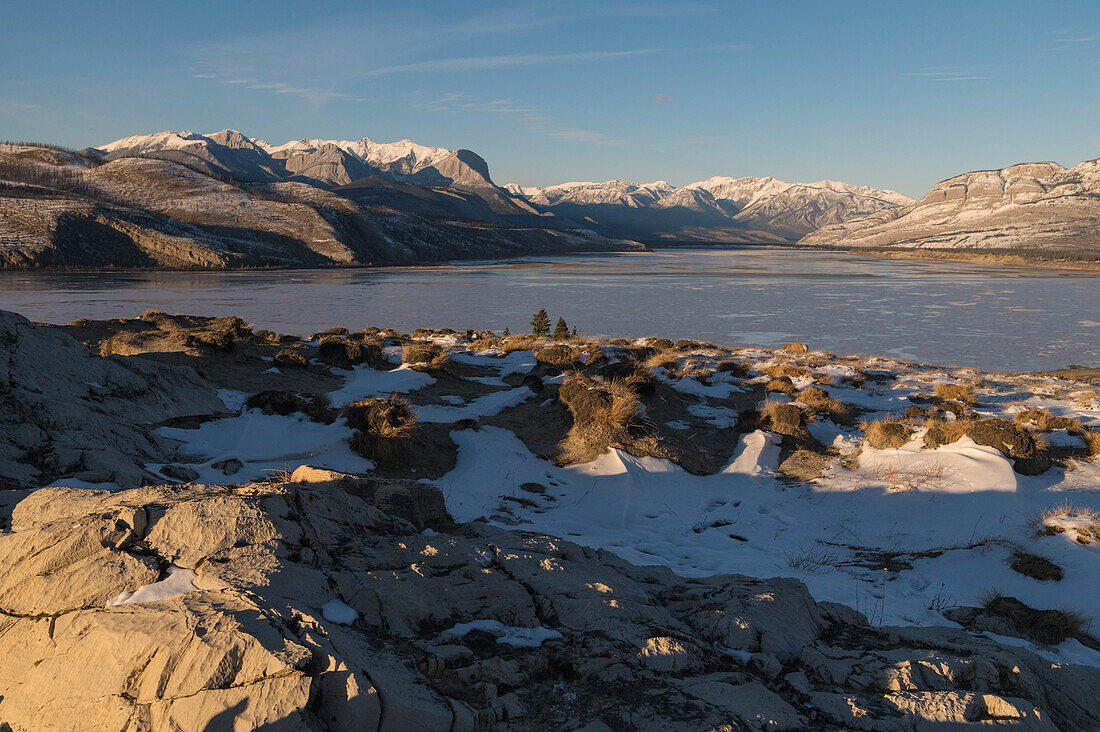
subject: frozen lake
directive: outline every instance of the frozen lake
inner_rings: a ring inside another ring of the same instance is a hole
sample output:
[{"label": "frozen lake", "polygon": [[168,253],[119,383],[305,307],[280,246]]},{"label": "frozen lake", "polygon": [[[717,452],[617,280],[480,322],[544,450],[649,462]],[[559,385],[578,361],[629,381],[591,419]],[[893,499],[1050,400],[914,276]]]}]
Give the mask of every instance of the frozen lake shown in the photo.
[{"label": "frozen lake", "polygon": [[1100,273],[934,261],[886,259],[845,253],[758,248],[730,250],[660,250],[642,253],[611,253],[385,269],[239,272],[42,273],[0,272],[0,309],[14,310],[36,321],[63,323],[79,318],[133,317],[148,309],[204,315],[239,315],[258,327],[306,335],[338,324],[354,330],[370,325],[407,331],[422,326],[527,331],[531,313],[542,306],[589,334],[703,339],[729,345],[778,345],[795,340],[838,353],[881,354],[933,363],[1010,370],[1034,370],[1100,363]]}]

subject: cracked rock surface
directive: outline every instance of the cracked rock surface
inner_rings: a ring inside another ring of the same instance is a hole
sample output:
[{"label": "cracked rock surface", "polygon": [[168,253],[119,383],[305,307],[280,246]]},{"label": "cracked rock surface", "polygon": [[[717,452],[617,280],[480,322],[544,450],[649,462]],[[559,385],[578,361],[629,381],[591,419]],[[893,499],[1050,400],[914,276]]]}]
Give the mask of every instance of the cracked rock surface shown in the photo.
[{"label": "cracked rock surface", "polygon": [[[872,628],[852,609],[815,601],[799,581],[727,575],[687,580],[664,568],[634,566],[608,553],[545,536],[499,529],[481,522],[454,524],[426,494],[434,487],[403,481],[359,487],[354,477],[304,469],[282,482],[226,486],[149,486],[114,492],[50,487],[31,493],[15,507],[0,544],[0,722],[12,730],[163,730],[768,729],[948,730],[971,725],[1035,730],[1094,729],[1100,716],[1100,669],[1053,664],[1025,650],[947,628]],[[195,572],[191,591],[150,602],[107,605],[112,599],[163,579],[171,566]],[[333,600],[355,612],[329,613]]]},{"label": "cracked rock surface", "polygon": [[156,363],[147,359],[120,357],[99,358],[83,344],[57,329],[38,327],[20,315],[0,310],[0,488],[41,486],[62,475],[93,482],[115,482],[124,486],[135,486],[149,479],[143,464],[163,459],[165,452],[159,439],[142,426],[185,415],[206,414],[223,409],[215,388],[204,382],[192,369]]}]

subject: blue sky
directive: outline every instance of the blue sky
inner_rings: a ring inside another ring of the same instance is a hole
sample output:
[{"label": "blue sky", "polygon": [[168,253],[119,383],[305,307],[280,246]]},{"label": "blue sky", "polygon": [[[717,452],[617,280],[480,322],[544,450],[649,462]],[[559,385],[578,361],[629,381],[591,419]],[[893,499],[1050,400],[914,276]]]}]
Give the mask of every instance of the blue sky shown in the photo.
[{"label": "blue sky", "polygon": [[229,127],[276,143],[299,137],[396,139],[475,150],[488,160],[495,181],[543,185],[566,180],[667,180],[677,185],[716,175],[771,175],[788,180],[837,179],[920,195],[938,180],[964,171],[1048,159],[1067,165],[1100,156],[1100,1],[1071,2],[592,2],[311,2],[62,3],[6,1],[0,33],[0,138],[39,140],[80,147],[159,129],[214,131]]}]

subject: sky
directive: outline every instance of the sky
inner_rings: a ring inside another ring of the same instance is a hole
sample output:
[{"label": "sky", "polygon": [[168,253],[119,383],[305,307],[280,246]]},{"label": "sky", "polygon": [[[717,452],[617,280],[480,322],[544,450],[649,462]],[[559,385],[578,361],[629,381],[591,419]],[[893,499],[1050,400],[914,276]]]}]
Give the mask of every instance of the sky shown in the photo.
[{"label": "sky", "polygon": [[713,176],[772,176],[791,181],[840,180],[920,196],[938,181],[969,170],[999,168],[1021,161],[1051,160],[1070,166],[1100,154],[1100,1],[1066,1],[674,2],[600,0],[581,2],[278,2],[4,2],[0,35],[0,139],[31,140],[82,148],[137,134],[169,129],[212,132],[229,127],[275,143],[300,138],[399,140],[476,151],[488,161],[495,182],[542,186],[570,180],[666,180],[677,186]]}]

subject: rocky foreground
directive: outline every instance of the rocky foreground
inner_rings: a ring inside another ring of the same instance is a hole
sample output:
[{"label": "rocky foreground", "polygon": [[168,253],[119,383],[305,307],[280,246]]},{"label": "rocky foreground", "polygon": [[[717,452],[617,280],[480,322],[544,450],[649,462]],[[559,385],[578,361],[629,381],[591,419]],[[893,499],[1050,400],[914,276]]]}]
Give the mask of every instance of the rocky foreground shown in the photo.
[{"label": "rocky foreground", "polygon": [[[692,341],[502,338],[485,332],[333,332],[306,339],[254,330],[241,321],[148,314],[139,319],[45,327],[0,311],[0,554],[0,728],[15,730],[426,729],[952,729],[969,725],[1029,729],[1098,729],[1100,673],[1088,610],[1095,610],[1098,393],[1088,382],[1054,377],[994,375],[810,352],[729,349]],[[974,603],[966,588],[992,576],[1005,592]],[[853,584],[868,588],[863,603],[846,600]]]}]

